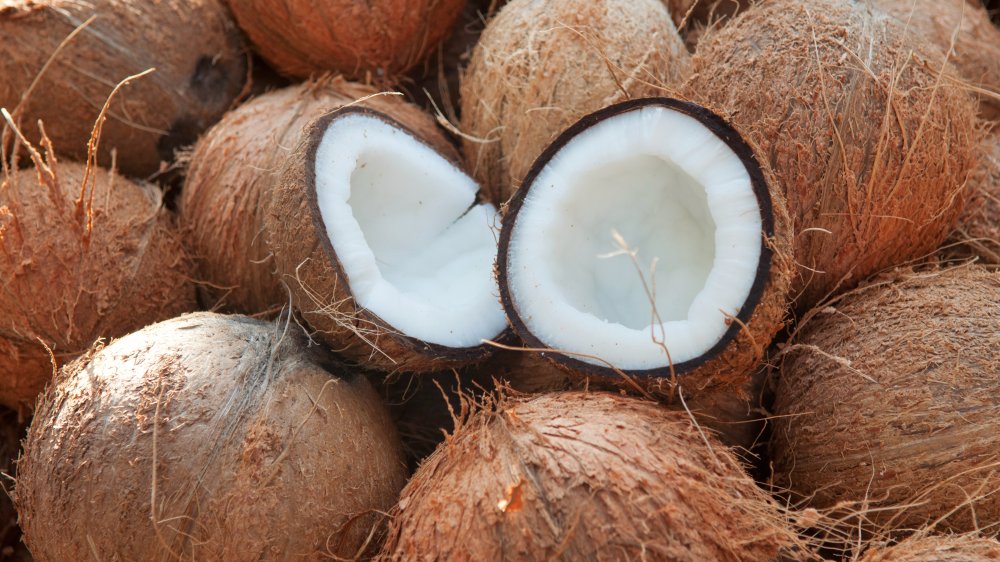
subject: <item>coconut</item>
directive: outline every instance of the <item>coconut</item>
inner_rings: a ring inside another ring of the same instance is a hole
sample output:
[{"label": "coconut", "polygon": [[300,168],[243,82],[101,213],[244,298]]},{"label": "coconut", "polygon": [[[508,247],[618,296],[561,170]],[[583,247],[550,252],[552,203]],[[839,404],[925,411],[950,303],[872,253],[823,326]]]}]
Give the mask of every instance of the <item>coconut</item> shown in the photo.
[{"label": "coconut", "polygon": [[120,336],[147,324],[193,310],[196,305],[190,263],[183,250],[172,218],[162,205],[162,193],[152,185],[127,180],[110,171],[52,159],[45,163],[38,157],[35,170],[7,169],[0,185],[0,278],[4,279],[0,293],[0,403],[15,408],[30,408],[51,377],[55,368],[85,352],[97,338]]},{"label": "coconut", "polygon": [[971,194],[968,204],[959,219],[957,228],[951,235],[945,246],[947,256],[960,258],[975,257],[982,263],[991,264],[1000,264],[1000,130],[996,130],[985,139],[985,147],[980,165],[970,179],[969,188]]},{"label": "coconut", "polygon": [[238,23],[262,57],[282,73],[301,78],[327,71],[335,71],[354,78],[362,78],[374,74],[378,78],[400,74],[424,60],[448,34],[462,12],[466,0],[378,0],[361,2],[356,0],[337,0],[318,3],[304,3],[291,0],[230,0],[229,5]]},{"label": "coconut", "polygon": [[0,5],[0,89],[0,107],[5,107],[22,123],[27,137],[37,139],[37,120],[44,120],[45,130],[59,152],[80,161],[88,157],[88,142],[100,110],[119,81],[155,67],[155,72],[130,83],[115,95],[104,122],[99,157],[108,166],[114,150],[118,168],[127,175],[146,176],[159,170],[161,160],[172,161],[175,149],[193,143],[199,134],[227,110],[245,85],[247,64],[240,37],[226,9],[216,0],[171,0],[137,3],[125,0],[93,0],[86,2],[63,0],[4,0]]},{"label": "coconut", "polygon": [[943,54],[906,32],[901,23],[861,1],[825,0],[805,3],[794,0],[777,0],[752,6],[701,44],[693,60],[694,74],[682,89],[688,97],[721,113],[759,148],[758,156],[772,167],[787,201],[795,232],[796,308],[802,312],[835,291],[847,289],[878,271],[925,256],[937,248],[954,225],[964,203],[966,182],[977,161],[976,103],[963,85],[947,77],[955,73]]},{"label": "coconut", "polygon": [[718,442],[696,430],[684,414],[665,410],[651,402],[609,394],[571,392],[544,395],[529,399],[508,397],[473,414],[423,463],[402,493],[381,558],[385,560],[525,560],[578,559],[595,560],[656,559],[681,561],[710,560],[769,560],[802,547],[800,541],[773,500],[747,476],[738,460]]},{"label": "coconut", "polygon": [[65,367],[41,400],[25,443],[15,494],[25,541],[38,562],[74,560],[263,560],[358,557],[370,546],[378,514],[392,506],[406,478],[399,440],[384,407],[365,377],[338,367],[325,351],[309,346],[293,325],[199,312],[156,324],[120,339]]},{"label": "coconut", "polygon": [[1000,274],[967,265],[960,268],[900,273],[897,279],[882,280],[855,291],[805,319],[791,345],[785,349],[776,393],[774,430],[771,446],[776,484],[817,509],[834,508],[839,502],[858,506],[867,520],[884,529],[914,529],[933,524],[961,533],[1000,525],[1000,477],[996,453],[1000,440],[1000,407],[995,398],[1000,387],[996,374],[1000,369]]},{"label": "coconut", "polygon": [[505,203],[544,148],[564,129],[589,113],[621,100],[658,94],[681,79],[689,56],[664,6],[657,0],[567,0],[554,2],[536,0],[512,0],[487,24],[461,84],[463,146],[468,167],[494,203]]},{"label": "coconut", "polygon": [[891,548],[868,550],[859,562],[991,562],[1000,561],[1000,544],[996,540],[972,536],[927,536],[907,540]]}]

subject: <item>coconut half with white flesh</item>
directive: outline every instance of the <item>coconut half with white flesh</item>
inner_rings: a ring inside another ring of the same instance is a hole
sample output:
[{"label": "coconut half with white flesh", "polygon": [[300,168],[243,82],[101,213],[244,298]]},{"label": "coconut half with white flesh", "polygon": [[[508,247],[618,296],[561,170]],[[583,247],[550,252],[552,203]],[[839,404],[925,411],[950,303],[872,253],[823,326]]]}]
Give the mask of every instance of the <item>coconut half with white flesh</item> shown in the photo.
[{"label": "coconut half with white flesh", "polygon": [[498,264],[501,297],[512,326],[529,347],[550,348],[549,358],[579,374],[623,382],[622,373],[649,391],[670,391],[674,374],[687,390],[744,383],[782,323],[787,307],[790,273],[790,228],[783,200],[770,186],[749,145],[724,120],[694,104],[662,97],[624,102],[589,115],[561,135],[541,156],[510,204],[501,233]]},{"label": "coconut half with white flesh", "polygon": [[499,337],[508,329],[493,272],[497,243],[497,211],[493,205],[478,202],[479,186],[439,149],[446,140],[435,128],[414,129],[377,110],[352,105],[326,114],[311,126],[294,155],[286,162],[265,216],[265,229],[281,279],[290,287],[294,304],[319,339],[346,356],[382,370],[422,372],[474,362],[487,357],[490,347],[482,342]]}]

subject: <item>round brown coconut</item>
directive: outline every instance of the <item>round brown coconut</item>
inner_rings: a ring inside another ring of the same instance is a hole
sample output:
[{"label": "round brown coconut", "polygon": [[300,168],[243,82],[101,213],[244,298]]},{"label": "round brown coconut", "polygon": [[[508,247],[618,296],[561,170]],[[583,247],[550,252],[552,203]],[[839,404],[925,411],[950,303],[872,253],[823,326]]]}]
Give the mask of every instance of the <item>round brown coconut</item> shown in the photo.
[{"label": "round brown coconut", "polygon": [[967,206],[959,218],[957,227],[945,244],[945,254],[950,257],[968,258],[975,257],[983,264],[1000,264],[1000,130],[996,130],[985,139],[985,147],[980,165],[969,181],[969,189],[971,193]]},{"label": "round brown coconut", "polygon": [[461,83],[461,126],[466,164],[492,201],[500,205],[515,191],[536,158],[559,133],[585,115],[621,100],[658,95],[682,79],[689,56],[666,10],[659,0],[566,0],[558,2],[515,0],[508,2],[486,26]]},{"label": "round brown coconut", "polygon": [[128,77],[155,68],[154,72],[131,82],[115,95],[104,121],[99,157],[102,164],[110,167],[112,150],[116,153],[117,168],[127,175],[146,177],[159,169],[161,161],[173,161],[174,150],[192,143],[234,103],[246,80],[246,57],[240,36],[226,9],[216,0],[171,0],[137,3],[124,0],[3,0],[0,4],[0,95],[0,107],[6,107],[22,124],[26,135],[33,143],[39,136],[36,123],[40,118],[57,151],[78,160],[86,159],[91,133],[100,112],[116,85]]},{"label": "round brown coconut", "polygon": [[118,340],[65,367],[41,400],[25,444],[14,496],[26,542],[38,562],[76,560],[255,560],[347,558],[362,555],[369,546],[381,512],[391,507],[406,479],[399,439],[384,407],[364,376],[335,367],[327,352],[309,346],[291,322],[274,323],[200,312],[153,325]]},{"label": "round brown coconut", "polygon": [[120,336],[153,322],[196,309],[190,261],[184,252],[172,217],[162,205],[162,193],[152,185],[134,182],[103,169],[74,163],[37,160],[36,169],[8,170],[0,185],[0,295],[0,395],[0,403],[15,408],[31,408],[57,367],[83,353],[99,338]]},{"label": "round brown coconut", "polygon": [[859,562],[991,562],[1000,561],[1000,543],[993,539],[963,536],[928,536],[906,540],[889,548],[868,550]]},{"label": "round brown coconut", "polygon": [[868,521],[885,530],[905,530],[937,525],[959,533],[1000,525],[1000,478],[996,453],[1000,439],[1000,409],[995,400],[1000,384],[996,376],[1000,369],[1000,274],[968,265],[955,269],[901,273],[897,279],[880,281],[856,290],[807,319],[783,355],[775,403],[771,449],[776,485],[818,509],[832,508],[840,502],[860,507]]},{"label": "round brown coconut", "polygon": [[353,78],[391,78],[413,67],[424,60],[448,34],[464,8],[466,0],[329,0],[322,2],[299,2],[292,0],[230,0],[229,5],[238,23],[262,57],[282,73],[301,78],[327,71],[334,71]]},{"label": "round brown coconut", "polygon": [[977,161],[976,147],[979,140],[975,101],[964,86],[946,76],[954,72],[942,53],[914,38],[898,22],[862,1],[826,0],[805,3],[794,0],[777,0],[752,6],[701,44],[693,60],[694,74],[681,90],[691,99],[722,114],[757,147],[757,156],[771,166],[787,201],[795,235],[796,309],[805,310],[834,292],[847,289],[875,273],[934,252],[952,228],[965,202],[965,184]]}]

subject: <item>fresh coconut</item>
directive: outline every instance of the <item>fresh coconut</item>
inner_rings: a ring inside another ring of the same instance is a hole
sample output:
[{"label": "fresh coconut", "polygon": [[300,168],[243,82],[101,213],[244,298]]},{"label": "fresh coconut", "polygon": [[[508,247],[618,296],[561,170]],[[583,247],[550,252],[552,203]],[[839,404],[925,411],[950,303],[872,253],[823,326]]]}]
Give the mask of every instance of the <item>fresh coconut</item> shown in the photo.
[{"label": "fresh coconut", "polygon": [[493,273],[498,220],[495,206],[477,201],[479,186],[453,160],[454,150],[429,116],[412,106],[401,104],[376,108],[352,106],[333,111],[315,121],[283,164],[279,182],[268,198],[264,224],[267,243],[281,281],[290,288],[293,304],[320,340],[348,358],[385,371],[427,372],[481,360],[492,349],[481,342],[501,336],[507,326]]},{"label": "fresh coconut", "polygon": [[1000,561],[1000,543],[993,539],[971,536],[924,536],[903,541],[899,544],[889,548],[868,550],[859,562],[993,562]]},{"label": "fresh coconut", "polygon": [[751,480],[735,457],[719,442],[697,430],[683,413],[668,411],[651,402],[610,394],[577,392],[549,394],[529,399],[506,399],[487,405],[468,419],[421,466],[402,493],[381,558],[385,560],[603,560],[646,559],[685,561],[728,560],[769,561],[784,553],[805,559],[806,551],[774,501]]},{"label": "fresh coconut", "polygon": [[162,205],[162,193],[152,185],[134,182],[104,169],[38,157],[34,169],[5,168],[0,186],[0,316],[0,403],[15,408],[31,408],[57,367],[85,352],[97,338],[120,336],[147,324],[196,309],[190,261],[183,250],[173,219]]},{"label": "fresh coconut", "polygon": [[37,121],[43,120],[45,130],[59,152],[81,161],[88,157],[88,142],[97,117],[116,85],[124,79],[151,69],[155,71],[130,83],[115,95],[104,122],[99,157],[103,165],[111,166],[111,152],[116,154],[117,167],[127,175],[147,176],[159,170],[161,161],[172,161],[175,149],[190,144],[231,106],[246,82],[246,56],[236,27],[219,0],[169,0],[137,3],[124,0],[2,0],[0,10],[0,104],[13,114],[31,140],[38,138]]},{"label": "fresh coconut", "polygon": [[447,35],[462,12],[467,0],[334,0],[323,2],[297,2],[293,0],[230,0],[229,5],[238,23],[262,57],[284,74],[301,78],[327,71],[334,71],[354,78],[395,76],[413,67],[425,59]]},{"label": "fresh coconut", "polygon": [[1000,525],[1000,471],[996,452],[1000,444],[1000,407],[995,399],[1000,386],[1000,274],[968,265],[955,269],[900,273],[896,280],[881,280],[851,293],[825,308],[817,310],[800,325],[798,334],[784,351],[774,407],[775,415],[771,452],[777,486],[818,509],[834,508],[839,503],[856,506],[868,521],[885,530],[916,529],[930,524],[961,533]]},{"label": "fresh coconut", "polygon": [[542,0],[512,0],[486,26],[461,85],[463,146],[468,166],[493,202],[500,204],[509,198],[538,156],[559,133],[585,115],[613,103],[632,98],[658,95],[681,79],[689,58],[665,7],[657,0],[564,0],[556,3]]},{"label": "fresh coconut", "polygon": [[836,291],[847,289],[876,272],[932,253],[952,229],[964,203],[966,183],[977,161],[976,103],[963,84],[948,78],[955,73],[943,54],[905,31],[902,24],[866,3],[849,0],[775,0],[752,6],[701,44],[693,60],[694,74],[682,89],[690,99],[719,112],[759,148],[757,155],[772,168],[789,207],[795,235],[796,308],[802,312]]},{"label": "fresh coconut", "polygon": [[292,322],[273,323],[200,312],[157,324],[115,341],[64,368],[41,400],[26,441],[14,497],[26,541],[37,562],[80,560],[274,560],[358,557],[371,547],[381,512],[391,507],[406,479],[399,439],[384,407],[364,376],[338,368],[326,351],[307,346]]},{"label": "fresh coconut", "polygon": [[513,327],[528,347],[552,349],[547,356],[579,374],[654,393],[673,395],[677,381],[691,394],[715,386],[738,387],[747,381],[772,338],[783,325],[791,276],[791,234],[783,200],[739,133],[715,115],[693,104],[666,98],[651,98],[618,104],[589,115],[561,135],[537,161],[507,209],[500,238],[498,270],[502,302]]},{"label": "fresh coconut", "polygon": [[958,220],[958,225],[945,245],[945,254],[950,257],[976,257],[980,262],[988,264],[1000,264],[1000,129],[987,137],[981,163],[971,178],[969,184],[970,198],[965,210]]}]

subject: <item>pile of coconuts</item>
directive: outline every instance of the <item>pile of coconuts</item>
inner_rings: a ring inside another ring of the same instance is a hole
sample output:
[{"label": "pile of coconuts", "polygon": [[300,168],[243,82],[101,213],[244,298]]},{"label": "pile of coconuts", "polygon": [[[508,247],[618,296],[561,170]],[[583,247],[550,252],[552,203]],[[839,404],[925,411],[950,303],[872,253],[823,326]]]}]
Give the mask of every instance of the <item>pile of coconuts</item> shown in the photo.
[{"label": "pile of coconuts", "polygon": [[1000,555],[1000,5],[976,0],[262,0],[0,0],[0,487],[0,561],[143,560],[331,560],[994,561]]}]

